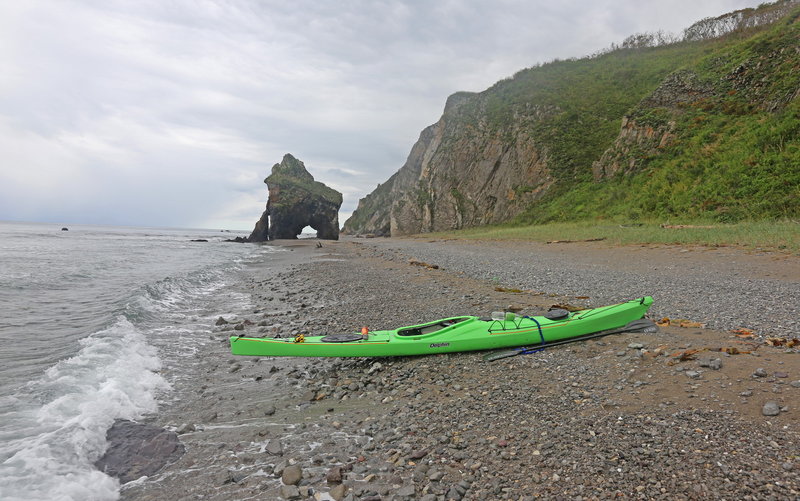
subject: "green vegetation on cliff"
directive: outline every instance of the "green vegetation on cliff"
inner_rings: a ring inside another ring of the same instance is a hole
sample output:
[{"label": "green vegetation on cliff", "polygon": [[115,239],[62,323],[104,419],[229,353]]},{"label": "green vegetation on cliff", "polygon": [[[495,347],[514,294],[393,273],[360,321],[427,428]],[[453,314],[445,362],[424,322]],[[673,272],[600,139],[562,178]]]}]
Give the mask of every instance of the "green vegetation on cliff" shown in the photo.
[{"label": "green vegetation on cliff", "polygon": [[[320,182],[312,180],[310,182],[302,181],[288,175],[280,174],[272,174],[264,181],[270,185],[280,186],[280,189],[284,191],[296,191],[304,196],[307,194],[315,195],[332,203],[341,205],[342,201],[342,195],[337,191],[327,186]],[[286,197],[286,204],[291,203],[291,197]]]},{"label": "green vegetation on cliff", "polygon": [[723,39],[649,49],[650,59],[660,65],[669,63],[676,50],[684,53],[682,70],[692,72],[707,95],[699,99],[676,103],[673,107],[655,106],[645,101],[626,113],[641,126],[662,128],[673,122],[671,133],[674,137],[666,146],[650,151],[633,151],[628,155],[638,163],[635,171],[595,181],[591,177],[590,163],[609,142],[598,137],[608,133],[597,130],[593,135],[577,121],[579,133],[598,138],[585,143],[597,143],[599,147],[580,148],[577,140],[557,139],[558,131],[550,129],[555,153],[553,167],[572,174],[539,203],[531,207],[516,219],[521,223],[578,220],[595,218],[632,219],[646,218],[683,219],[709,218],[720,222],[795,217],[800,213],[800,53],[797,46],[800,39],[800,9],[796,11],[761,33],[734,33]]},{"label": "green vegetation on cliff", "polygon": [[303,163],[290,154],[286,154],[281,163],[277,163],[273,166],[271,174],[263,181],[271,187],[275,187],[281,191],[280,201],[273,201],[274,206],[285,205],[290,206],[295,204],[301,199],[310,195],[327,201],[338,206],[342,205],[342,194],[320,182],[314,180],[313,176],[307,171]]},{"label": "green vegetation on cliff", "polygon": [[720,223],[754,220],[784,220],[800,216],[800,1],[782,0],[699,21],[685,30],[682,38],[660,34],[633,34],[622,45],[589,57],[553,62],[526,69],[480,93],[458,93],[451,96],[436,129],[436,141],[419,141],[413,149],[426,165],[402,169],[365,199],[345,225],[351,233],[384,233],[376,227],[388,228],[390,219],[401,233],[454,229],[503,220],[517,226],[565,221],[708,221]]},{"label": "green vegetation on cliff", "polygon": [[[547,149],[549,166],[555,177],[585,180],[591,179],[591,165],[614,140],[618,133],[622,117],[640,101],[655,89],[668,74],[687,62],[699,58],[703,52],[703,46],[688,43],[671,46],[634,49],[622,49],[595,57],[576,60],[557,61],[518,72],[513,78],[499,82],[485,92],[485,112],[490,128],[510,131],[532,102],[538,107],[553,110],[545,120],[532,121],[523,131]],[[472,106],[481,104],[476,99]]]}]

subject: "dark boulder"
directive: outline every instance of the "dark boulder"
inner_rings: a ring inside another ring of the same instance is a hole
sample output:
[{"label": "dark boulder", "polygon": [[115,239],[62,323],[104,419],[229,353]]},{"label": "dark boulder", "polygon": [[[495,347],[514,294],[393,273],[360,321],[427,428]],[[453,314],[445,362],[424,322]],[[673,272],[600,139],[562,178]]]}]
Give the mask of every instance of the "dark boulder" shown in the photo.
[{"label": "dark boulder", "polygon": [[107,432],[106,436],[108,444],[107,452],[94,464],[98,469],[111,476],[117,477],[122,484],[139,478],[143,476],[150,476],[156,473],[166,465],[173,462],[181,457],[185,450],[176,433],[150,425],[137,423],[126,420],[117,420]]}]

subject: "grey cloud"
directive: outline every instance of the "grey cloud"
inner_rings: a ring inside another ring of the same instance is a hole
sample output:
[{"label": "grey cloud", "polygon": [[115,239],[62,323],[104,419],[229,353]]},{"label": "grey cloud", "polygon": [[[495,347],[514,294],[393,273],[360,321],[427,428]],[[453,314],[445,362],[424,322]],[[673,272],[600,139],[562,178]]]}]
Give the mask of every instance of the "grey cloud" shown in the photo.
[{"label": "grey cloud", "polygon": [[232,0],[183,1],[33,1],[0,3],[0,145],[5,160],[0,168],[0,219],[53,220],[54,216],[82,222],[250,228],[263,209],[267,188],[260,182],[287,151],[304,161],[316,178],[344,192],[343,214],[402,165],[419,132],[439,118],[447,95],[460,90],[479,91],[525,67],[548,60],[590,54],[637,31],[663,29],[676,31],[701,18],[757,3],[738,0],[590,1],[352,1],[348,2]]}]

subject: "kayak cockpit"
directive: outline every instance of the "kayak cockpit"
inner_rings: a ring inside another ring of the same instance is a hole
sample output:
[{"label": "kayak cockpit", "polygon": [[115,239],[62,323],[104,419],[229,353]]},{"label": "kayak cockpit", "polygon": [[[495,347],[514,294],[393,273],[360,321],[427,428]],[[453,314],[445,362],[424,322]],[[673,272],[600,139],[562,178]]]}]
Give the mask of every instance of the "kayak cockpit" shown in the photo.
[{"label": "kayak cockpit", "polygon": [[462,317],[455,317],[424,324],[402,328],[396,331],[396,335],[405,337],[408,336],[416,336],[430,334],[453,326],[457,324],[475,318],[470,316],[466,316]]}]

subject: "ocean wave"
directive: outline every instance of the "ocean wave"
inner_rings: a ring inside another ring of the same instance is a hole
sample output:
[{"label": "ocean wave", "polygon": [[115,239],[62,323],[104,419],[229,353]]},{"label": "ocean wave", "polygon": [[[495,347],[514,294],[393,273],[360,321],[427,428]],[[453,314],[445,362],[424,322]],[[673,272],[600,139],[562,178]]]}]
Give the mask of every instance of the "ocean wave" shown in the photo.
[{"label": "ocean wave", "polygon": [[[158,372],[161,364],[154,348],[148,344],[143,333],[124,317],[120,317],[112,326],[81,340],[81,348],[75,356],[62,360],[46,371],[42,378],[27,385],[26,395],[17,395],[15,399],[19,407],[4,414],[4,421],[11,423],[19,437],[2,444],[0,471],[0,499],[8,501],[53,500],[113,500],[119,497],[119,481],[96,470],[93,464],[104,452],[106,445],[105,434],[116,419],[136,419],[157,409],[157,395],[170,387]],[[29,423],[23,430],[13,425],[22,421]]]},{"label": "ocean wave", "polygon": [[[119,498],[119,482],[93,467],[106,448],[106,432],[116,419],[138,419],[157,410],[158,403],[170,399],[170,383],[177,385],[187,377],[183,369],[199,362],[192,355],[197,346],[208,342],[213,323],[218,314],[252,309],[248,296],[235,286],[245,265],[279,250],[266,246],[213,245],[184,247],[182,235],[151,241],[132,229],[130,234],[100,235],[93,240],[70,238],[60,247],[20,242],[10,272],[2,275],[10,287],[0,289],[0,299],[7,299],[13,310],[0,325],[0,334],[9,343],[0,372],[4,379],[0,396],[0,501],[60,500],[111,500]],[[163,363],[170,371],[159,372]]]}]

